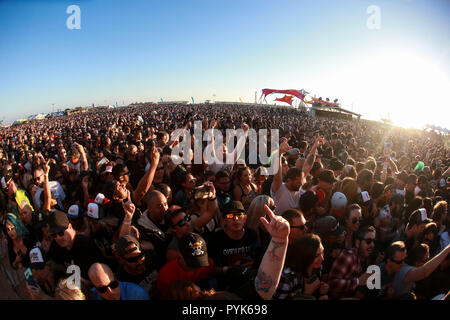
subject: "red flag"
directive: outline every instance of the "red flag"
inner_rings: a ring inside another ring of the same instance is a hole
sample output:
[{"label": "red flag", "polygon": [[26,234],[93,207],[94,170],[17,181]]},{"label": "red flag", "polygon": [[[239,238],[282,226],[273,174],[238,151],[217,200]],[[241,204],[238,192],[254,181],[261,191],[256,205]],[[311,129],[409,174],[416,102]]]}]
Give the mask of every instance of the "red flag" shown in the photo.
[{"label": "red flag", "polygon": [[273,93],[278,90],[274,89],[262,89],[262,96],[264,96],[264,98],[268,95]]},{"label": "red flag", "polygon": [[298,98],[303,101],[304,100],[304,96],[299,90],[289,89],[287,90],[276,90],[275,93],[280,93],[289,94]]},{"label": "red flag", "polygon": [[292,106],[293,98],[292,96],[285,95],[284,97],[275,99],[275,101],[278,101],[287,103]]}]

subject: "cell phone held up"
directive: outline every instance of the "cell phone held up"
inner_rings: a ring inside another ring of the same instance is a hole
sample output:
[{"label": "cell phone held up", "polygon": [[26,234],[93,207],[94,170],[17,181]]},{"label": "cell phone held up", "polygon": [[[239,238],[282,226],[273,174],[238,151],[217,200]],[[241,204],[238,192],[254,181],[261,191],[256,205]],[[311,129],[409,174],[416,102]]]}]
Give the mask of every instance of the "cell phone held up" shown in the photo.
[{"label": "cell phone held up", "polygon": [[207,198],[209,196],[209,192],[210,190],[208,186],[203,185],[201,186],[195,187],[194,190],[193,195],[194,193],[194,200],[203,199]]},{"label": "cell phone held up", "polygon": [[37,283],[36,283],[32,273],[32,270],[29,268],[27,268],[24,273],[25,278],[28,284],[28,285],[33,286],[37,286]]}]

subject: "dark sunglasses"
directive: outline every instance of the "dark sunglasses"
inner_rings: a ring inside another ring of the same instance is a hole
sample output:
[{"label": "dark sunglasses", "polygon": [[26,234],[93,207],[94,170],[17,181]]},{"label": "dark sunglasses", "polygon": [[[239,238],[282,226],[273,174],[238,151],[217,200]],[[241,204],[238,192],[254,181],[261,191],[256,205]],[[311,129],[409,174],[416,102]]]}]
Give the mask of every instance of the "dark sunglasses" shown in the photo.
[{"label": "dark sunglasses", "polygon": [[165,168],[163,167],[157,167],[156,171],[157,170],[158,171],[159,170],[163,170]]},{"label": "dark sunglasses", "polygon": [[106,286],[96,287],[96,290],[100,293],[106,293],[108,288],[115,289],[119,286],[119,282],[116,280],[115,280],[111,282]]},{"label": "dark sunglasses", "polygon": [[142,252],[140,254],[134,257],[124,258],[124,260],[130,263],[134,263],[138,261],[143,257],[146,255],[144,254],[146,253]]},{"label": "dark sunglasses", "polygon": [[290,226],[291,230],[292,228],[297,229],[303,230],[302,231],[306,229],[306,225],[302,225],[298,226]]},{"label": "dark sunglasses", "polygon": [[187,223],[185,222],[189,222],[191,219],[190,215],[187,215],[177,223],[176,222],[176,226],[181,227],[182,227]]},{"label": "dark sunglasses", "polygon": [[406,259],[407,258],[403,259],[399,261],[398,261],[391,259],[391,261],[399,265],[403,263]]},{"label": "dark sunglasses", "polygon": [[52,238],[56,238],[57,236],[62,237],[63,237],[65,233],[65,229],[64,231],[60,231],[55,233],[53,233],[50,235]]},{"label": "dark sunglasses", "polygon": [[373,243],[375,244],[376,240],[371,238],[366,238],[368,239],[360,239],[363,240],[369,245]]},{"label": "dark sunglasses", "polygon": [[364,220],[362,219],[353,218],[352,220],[352,224],[355,224],[359,222],[360,223]]}]

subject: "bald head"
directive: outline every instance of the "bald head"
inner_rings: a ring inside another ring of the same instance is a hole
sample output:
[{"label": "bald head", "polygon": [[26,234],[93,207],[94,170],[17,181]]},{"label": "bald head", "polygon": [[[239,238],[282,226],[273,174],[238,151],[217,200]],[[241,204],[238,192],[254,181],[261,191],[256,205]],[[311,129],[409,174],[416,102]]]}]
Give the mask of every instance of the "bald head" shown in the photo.
[{"label": "bald head", "polygon": [[[88,276],[90,280],[96,289],[97,293],[105,300],[120,300],[120,285],[112,289],[110,285],[116,280],[114,275],[110,267],[104,264],[99,263],[95,263],[91,265],[88,271]],[[98,288],[102,287],[107,287],[105,292],[101,292]]]}]

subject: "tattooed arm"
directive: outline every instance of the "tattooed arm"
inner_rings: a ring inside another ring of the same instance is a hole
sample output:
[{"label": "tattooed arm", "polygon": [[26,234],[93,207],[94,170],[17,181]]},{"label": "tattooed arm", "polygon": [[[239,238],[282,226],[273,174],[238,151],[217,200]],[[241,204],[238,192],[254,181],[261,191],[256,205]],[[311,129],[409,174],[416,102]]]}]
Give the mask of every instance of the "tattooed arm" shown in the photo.
[{"label": "tattooed arm", "polygon": [[288,238],[290,230],[289,223],[283,218],[279,216],[275,216],[271,209],[266,204],[264,208],[267,214],[270,219],[270,223],[262,216],[261,221],[272,237],[271,241],[261,262],[255,281],[255,288],[262,299],[269,300],[271,299],[278,285],[284,264],[288,243]]}]

